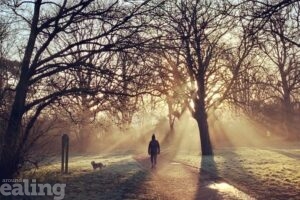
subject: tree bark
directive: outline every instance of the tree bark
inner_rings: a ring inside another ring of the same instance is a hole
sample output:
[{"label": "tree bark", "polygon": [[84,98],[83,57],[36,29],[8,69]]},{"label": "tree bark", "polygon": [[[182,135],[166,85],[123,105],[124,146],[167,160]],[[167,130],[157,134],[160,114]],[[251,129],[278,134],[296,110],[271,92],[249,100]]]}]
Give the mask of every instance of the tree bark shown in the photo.
[{"label": "tree bark", "polygon": [[290,138],[292,135],[293,130],[292,132],[290,125],[291,125],[293,109],[292,108],[290,94],[287,88],[286,90],[284,86],[283,88],[284,92],[283,99],[283,124],[285,128],[285,131],[284,135],[288,138]]},{"label": "tree bark", "polygon": [[202,155],[213,155],[213,151],[210,138],[208,126],[207,119],[207,115],[205,111],[199,111],[197,115],[195,118],[197,122],[199,130],[201,146],[201,149]]},{"label": "tree bark", "polygon": [[17,152],[18,147],[20,140],[20,135],[22,123],[22,119],[25,111],[25,106],[27,93],[29,86],[30,73],[30,68],[29,68],[34,47],[38,32],[37,26],[39,19],[40,8],[42,0],[37,0],[35,3],[34,12],[32,20],[31,29],[28,41],[21,66],[21,73],[19,81],[16,88],[16,92],[12,106],[6,130],[3,136],[3,138],[0,155],[0,180],[12,178],[17,171],[21,160],[20,161],[21,156]]},{"label": "tree bark", "polygon": [[194,117],[197,122],[199,130],[201,146],[202,155],[213,155],[213,151],[210,138],[208,125],[206,109],[205,104],[205,89],[204,78],[199,78],[198,83],[198,87],[197,96],[194,100],[195,108]]}]

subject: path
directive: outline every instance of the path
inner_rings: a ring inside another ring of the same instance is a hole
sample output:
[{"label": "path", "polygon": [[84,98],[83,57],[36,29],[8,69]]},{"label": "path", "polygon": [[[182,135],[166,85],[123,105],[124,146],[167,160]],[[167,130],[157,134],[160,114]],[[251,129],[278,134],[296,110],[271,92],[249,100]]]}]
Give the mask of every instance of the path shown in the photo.
[{"label": "path", "polygon": [[[61,177],[59,165],[51,165],[49,169],[54,170],[46,178],[48,183],[56,182],[59,178],[59,182],[66,183],[65,200],[102,200],[110,199],[115,200],[197,200],[219,200],[251,199],[248,195],[242,192],[225,182],[220,178],[203,171],[198,168],[189,166],[182,163],[173,161],[169,159],[171,156],[164,156],[160,155],[158,158],[159,163],[155,171],[150,168],[149,158],[144,155],[118,154],[109,156],[95,155],[74,156],[69,164],[69,169],[70,173]],[[92,170],[90,163],[91,160],[101,161],[107,166],[100,170]],[[53,199],[53,196],[45,197],[44,196],[39,199]],[[40,173],[48,172],[46,168]],[[43,173],[41,176],[45,176]]]},{"label": "path", "polygon": [[156,169],[151,169],[150,166],[149,159],[143,156],[134,157],[144,170],[149,170],[151,175],[148,180],[143,183],[149,186],[153,189],[157,195],[157,199],[176,199],[180,200],[185,199],[190,200],[216,200],[223,199],[227,200],[244,199],[242,200],[253,199],[251,197],[229,184],[223,181],[219,177],[214,177],[208,173],[200,170],[196,168],[183,164],[183,163],[171,161],[161,157],[159,159],[159,163]]}]

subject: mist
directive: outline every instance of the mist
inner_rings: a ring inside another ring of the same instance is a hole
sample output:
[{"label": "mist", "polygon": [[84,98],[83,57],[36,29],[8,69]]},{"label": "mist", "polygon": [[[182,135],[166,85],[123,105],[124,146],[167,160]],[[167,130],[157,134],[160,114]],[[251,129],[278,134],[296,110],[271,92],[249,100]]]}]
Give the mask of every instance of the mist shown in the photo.
[{"label": "mist", "polygon": [[[201,154],[201,144],[199,138],[199,129],[196,121],[187,110],[179,119],[176,119],[173,133],[170,129],[167,117],[160,116],[160,118],[147,116],[149,117],[144,119],[144,123],[122,131],[117,125],[107,131],[95,128],[87,130],[90,137],[87,144],[85,145],[84,152],[102,153],[125,152],[130,152],[138,154],[147,154],[147,149],[153,133],[161,144],[162,152],[164,151],[176,153]],[[268,128],[268,126],[258,122],[245,114],[238,113],[229,109],[222,109],[208,112],[209,129],[211,134],[210,138],[215,149],[227,148],[250,147],[264,147],[273,146],[284,141],[284,137],[280,137],[280,130]],[[71,151],[80,152],[80,149],[76,149],[76,140],[71,140],[74,145]],[[69,134],[72,138],[72,133]]]}]

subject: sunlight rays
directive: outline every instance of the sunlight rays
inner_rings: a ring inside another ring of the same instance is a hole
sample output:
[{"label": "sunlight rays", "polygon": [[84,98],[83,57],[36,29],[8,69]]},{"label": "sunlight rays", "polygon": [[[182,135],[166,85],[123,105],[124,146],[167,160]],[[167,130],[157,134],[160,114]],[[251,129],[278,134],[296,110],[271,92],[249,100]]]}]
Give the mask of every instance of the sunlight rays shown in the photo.
[{"label": "sunlight rays", "polygon": [[257,122],[256,122],[249,117],[242,113],[235,113],[228,109],[224,109],[220,111],[214,111],[217,113],[212,114],[212,112],[210,113],[209,124],[210,129],[211,133],[211,138],[214,145],[219,146],[231,146],[235,147],[242,146],[263,146],[270,136],[268,133],[266,128],[265,128]]}]

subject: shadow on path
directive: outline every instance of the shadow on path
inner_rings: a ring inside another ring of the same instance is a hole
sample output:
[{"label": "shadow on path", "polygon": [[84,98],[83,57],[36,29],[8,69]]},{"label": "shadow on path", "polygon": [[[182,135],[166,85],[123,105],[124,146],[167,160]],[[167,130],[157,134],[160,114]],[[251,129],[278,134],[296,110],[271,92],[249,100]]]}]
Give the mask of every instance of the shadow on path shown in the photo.
[{"label": "shadow on path", "polygon": [[219,180],[218,173],[216,167],[216,165],[212,156],[202,156],[201,160],[199,173],[198,188],[194,199],[197,200],[204,200],[202,199],[212,200],[223,199],[221,195],[219,194],[218,190],[214,189],[211,187],[215,182]]},{"label": "shadow on path", "polygon": [[214,158],[213,156],[202,156],[201,160],[199,176],[198,190],[196,194],[194,199],[197,200],[207,199],[212,200],[224,200],[222,199],[231,200],[252,200],[256,199],[252,197],[237,188],[230,184],[221,177],[219,175]]},{"label": "shadow on path", "polygon": [[[168,156],[164,154],[158,161],[158,165],[156,169],[151,169],[149,159],[144,157],[136,158],[137,161],[146,169],[150,171],[151,177],[152,187],[156,190],[159,195],[160,199],[176,199],[180,200],[184,199],[191,200],[193,199],[198,200],[208,200],[231,199],[235,199],[228,195],[226,191],[220,191],[218,187],[218,183],[225,185],[225,183],[221,182],[216,169],[214,161],[212,157],[204,157],[201,162],[200,173],[199,172],[199,168],[190,166],[183,163],[170,160]],[[209,171],[203,170],[205,169],[209,169]]]},{"label": "shadow on path", "polygon": [[[232,184],[237,186],[241,189],[257,199],[272,199],[276,200],[283,199],[300,199],[298,190],[293,179],[288,177],[293,177],[298,173],[293,170],[289,171],[283,167],[286,165],[289,166],[288,161],[284,162],[280,162],[280,155],[278,162],[276,159],[279,154],[292,158],[295,156],[288,153],[290,152],[271,150],[273,149],[251,149],[247,148],[243,151],[240,149],[228,149],[219,154],[224,160],[222,169],[223,169],[222,174],[226,175],[228,181]],[[269,152],[273,152],[280,153],[276,156]],[[245,156],[250,154],[252,156]]]}]

